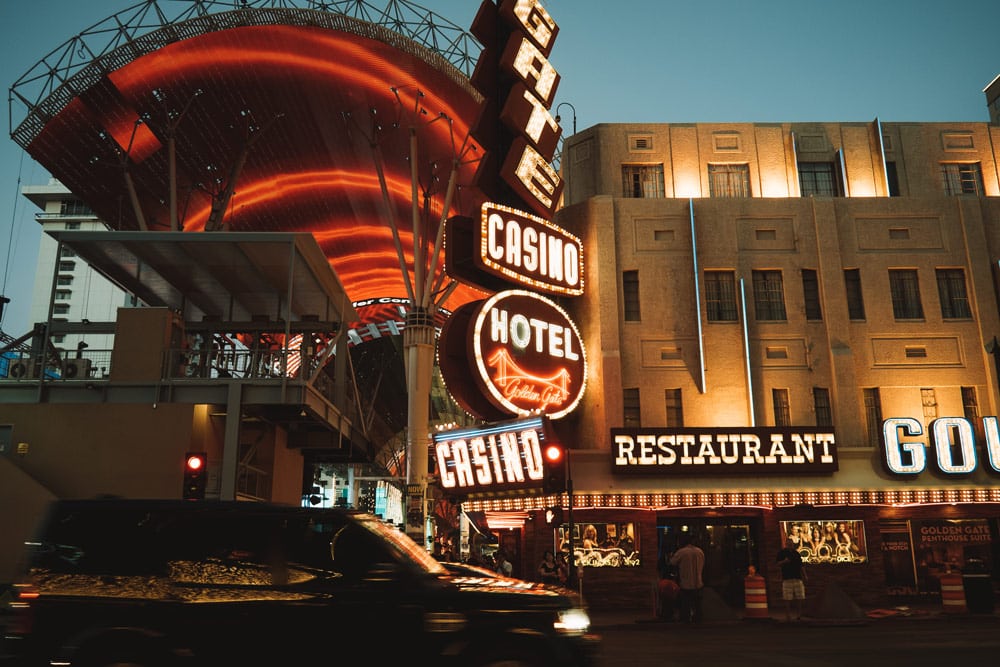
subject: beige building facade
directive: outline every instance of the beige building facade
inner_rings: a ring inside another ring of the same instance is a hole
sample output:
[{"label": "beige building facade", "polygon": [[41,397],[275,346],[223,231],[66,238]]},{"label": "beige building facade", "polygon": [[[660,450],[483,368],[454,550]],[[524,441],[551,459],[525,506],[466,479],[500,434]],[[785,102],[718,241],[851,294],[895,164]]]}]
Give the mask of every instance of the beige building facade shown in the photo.
[{"label": "beige building facade", "polygon": [[[572,450],[574,531],[598,527],[601,553],[578,551],[591,604],[617,605],[647,600],[659,557],[673,550],[680,534],[691,530],[708,554],[705,585],[735,607],[744,607],[744,581],[751,567],[766,578],[771,604],[781,604],[774,554],[791,540],[814,567],[809,602],[840,589],[864,606],[883,606],[896,595],[940,599],[943,578],[970,565],[997,571],[1000,506],[1000,444],[997,440],[1000,224],[1000,126],[984,123],[881,123],[600,124],[566,138],[562,158],[565,203],[554,220],[584,242],[585,294],[562,302],[580,327],[587,355],[588,386],[580,407],[559,428]],[[548,498],[518,506],[505,499],[472,504],[487,514],[521,511],[528,553],[550,547],[550,529],[531,519]],[[635,554],[622,554],[616,542],[625,533]]]}]

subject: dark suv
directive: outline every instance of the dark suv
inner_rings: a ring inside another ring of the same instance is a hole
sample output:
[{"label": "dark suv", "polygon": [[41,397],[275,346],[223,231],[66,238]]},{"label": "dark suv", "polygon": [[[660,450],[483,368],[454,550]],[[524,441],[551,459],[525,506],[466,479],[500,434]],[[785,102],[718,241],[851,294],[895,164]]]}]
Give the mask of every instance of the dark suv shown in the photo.
[{"label": "dark suv", "polygon": [[26,578],[17,587],[5,638],[5,650],[14,650],[27,664],[100,665],[268,665],[343,664],[344,659],[365,660],[367,664],[493,665],[592,665],[601,640],[589,632],[589,619],[574,592],[513,579],[462,575],[450,572],[401,532],[370,515],[350,511],[301,508],[254,503],[101,499],[55,502],[36,541],[29,544]]}]

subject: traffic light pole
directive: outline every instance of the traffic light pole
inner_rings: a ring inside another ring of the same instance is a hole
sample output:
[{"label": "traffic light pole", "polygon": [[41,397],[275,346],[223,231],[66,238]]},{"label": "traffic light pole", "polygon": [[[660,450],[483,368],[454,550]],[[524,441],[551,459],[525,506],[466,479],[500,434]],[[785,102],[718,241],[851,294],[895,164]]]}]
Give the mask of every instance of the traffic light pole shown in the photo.
[{"label": "traffic light pole", "polygon": [[577,576],[577,568],[575,556],[574,518],[573,517],[574,495],[571,467],[571,457],[569,448],[565,448],[566,462],[566,487],[568,502],[568,526],[569,546],[567,579],[570,586],[577,586],[582,594],[582,583]]}]

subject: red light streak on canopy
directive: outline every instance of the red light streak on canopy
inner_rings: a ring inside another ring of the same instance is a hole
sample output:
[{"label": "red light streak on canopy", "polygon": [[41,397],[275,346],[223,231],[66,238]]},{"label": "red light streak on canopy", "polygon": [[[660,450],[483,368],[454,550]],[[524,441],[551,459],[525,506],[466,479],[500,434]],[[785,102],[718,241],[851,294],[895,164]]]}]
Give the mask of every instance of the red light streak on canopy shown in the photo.
[{"label": "red light streak on canopy", "polygon": [[[405,50],[368,37],[312,26],[273,25],[230,28],[173,42],[106,75],[63,108],[32,141],[28,152],[116,229],[137,229],[118,158],[132,140],[129,168],[148,228],[154,230],[169,229],[167,139],[168,111],[176,121],[178,204],[182,227],[188,231],[205,229],[214,196],[223,191],[242,150],[247,156],[223,216],[228,228],[244,231],[307,231],[315,233],[352,300],[406,296],[395,246],[388,225],[369,138],[379,122],[379,149],[406,263],[412,271],[413,254],[409,152],[409,125],[418,127],[420,188],[433,187],[432,210],[423,242],[432,247],[451,163],[479,113],[479,96],[441,68],[448,66],[415,44]],[[459,190],[449,214],[475,212],[483,198],[471,185],[477,164],[470,161],[459,170]],[[483,294],[461,285],[445,305],[451,310]],[[145,120],[132,136],[138,117]]]}]

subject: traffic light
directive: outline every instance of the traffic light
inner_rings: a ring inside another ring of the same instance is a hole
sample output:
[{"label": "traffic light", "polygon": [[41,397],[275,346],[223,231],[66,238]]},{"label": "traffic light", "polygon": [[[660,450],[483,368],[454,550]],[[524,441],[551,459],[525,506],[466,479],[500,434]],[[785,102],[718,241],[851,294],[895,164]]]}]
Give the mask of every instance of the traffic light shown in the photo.
[{"label": "traffic light", "polygon": [[186,500],[203,500],[205,496],[207,477],[207,455],[202,452],[189,452],[185,455],[184,464],[184,477],[182,498]]},{"label": "traffic light", "polygon": [[551,443],[543,445],[543,467],[544,477],[543,488],[546,493],[560,493],[566,490],[567,470],[567,459],[568,455],[565,448],[561,444]]}]

